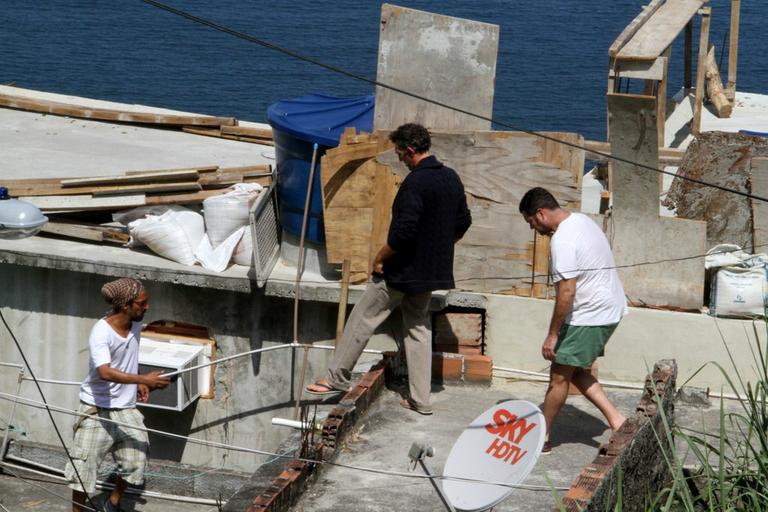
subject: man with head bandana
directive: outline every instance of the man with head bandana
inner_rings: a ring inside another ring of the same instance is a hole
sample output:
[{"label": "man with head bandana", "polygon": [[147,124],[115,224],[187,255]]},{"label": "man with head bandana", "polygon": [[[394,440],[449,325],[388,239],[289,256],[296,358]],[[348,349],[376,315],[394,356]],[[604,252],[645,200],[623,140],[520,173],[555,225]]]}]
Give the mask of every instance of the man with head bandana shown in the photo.
[{"label": "man with head bandana", "polygon": [[[95,492],[98,467],[108,452],[112,452],[118,465],[119,473],[114,490],[104,503],[106,512],[120,511],[119,502],[128,483],[135,485],[142,485],[149,446],[147,434],[144,430],[143,416],[136,408],[136,400],[147,401],[150,390],[166,387],[170,381],[160,376],[160,371],[138,375],[138,358],[141,321],[148,308],[147,293],[142,283],[136,279],[122,278],[105,284],[100,291],[111,307],[104,318],[100,319],[92,329],[89,339],[89,372],[80,387],[80,412],[86,415],[79,417],[74,428],[74,441],[71,454],[74,465],[68,464],[65,473],[73,490],[73,511],[84,510],[86,494]],[[133,428],[102,420],[110,420],[138,427]]]}]

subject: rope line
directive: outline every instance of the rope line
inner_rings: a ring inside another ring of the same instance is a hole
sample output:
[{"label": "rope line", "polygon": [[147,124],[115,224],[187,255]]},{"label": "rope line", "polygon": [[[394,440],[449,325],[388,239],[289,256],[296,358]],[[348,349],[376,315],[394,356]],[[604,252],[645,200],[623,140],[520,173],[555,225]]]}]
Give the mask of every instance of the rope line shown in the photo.
[{"label": "rope line", "polygon": [[154,0],[140,0],[146,4],[196,23],[288,56],[314,65],[332,72],[372,85],[380,87],[444,108],[472,117],[490,122],[502,127],[536,136],[555,143],[586,151],[599,156],[616,161],[630,164],[636,167],[679,178],[683,180],[743,196],[755,200],[768,202],[767,198],[687,176],[678,175],[674,172],[668,171],[596,150],[589,150],[584,146],[531,130],[523,128],[479,114],[423,96],[364,76],[277,45],[256,37],[184,11]]}]

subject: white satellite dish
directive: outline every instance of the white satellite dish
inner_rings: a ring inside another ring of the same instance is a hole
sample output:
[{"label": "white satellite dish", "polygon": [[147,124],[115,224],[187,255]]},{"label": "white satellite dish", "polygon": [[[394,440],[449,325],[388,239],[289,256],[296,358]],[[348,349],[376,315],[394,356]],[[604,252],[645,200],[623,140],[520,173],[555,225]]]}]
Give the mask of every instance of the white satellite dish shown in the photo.
[{"label": "white satellite dish", "polygon": [[[478,416],[464,431],[455,443],[448,457],[443,472],[444,476],[505,483],[512,485],[518,484],[525,480],[535,465],[543,447],[546,431],[545,419],[538,407],[529,402],[521,400],[511,400],[496,405]],[[514,487],[447,479],[442,482],[443,491],[449,501],[456,509],[471,512],[487,510],[504,500],[514,491]]]}]

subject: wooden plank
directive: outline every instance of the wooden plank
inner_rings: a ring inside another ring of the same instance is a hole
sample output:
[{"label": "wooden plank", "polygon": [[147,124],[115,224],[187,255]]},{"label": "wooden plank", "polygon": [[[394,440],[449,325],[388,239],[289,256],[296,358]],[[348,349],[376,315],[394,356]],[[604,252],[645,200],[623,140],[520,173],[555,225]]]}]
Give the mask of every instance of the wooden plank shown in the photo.
[{"label": "wooden plank", "polygon": [[611,76],[615,78],[645,79],[646,80],[662,80],[664,76],[665,70],[667,64],[665,58],[661,57],[652,61],[617,61],[615,67],[610,72]]},{"label": "wooden plank", "polygon": [[[601,141],[584,140],[584,145],[586,152],[586,158],[591,160],[602,161],[606,160],[605,157],[594,152],[598,152],[611,155],[611,148],[610,143]],[[685,150],[674,148],[668,148],[659,146],[658,150],[659,154],[659,162],[666,164],[678,164],[685,154]]]},{"label": "wooden plank", "polygon": [[710,19],[711,9],[706,8],[701,11],[701,21],[699,50],[695,90],[694,112],[691,124],[691,132],[695,135],[700,134],[701,117],[701,113],[703,106],[705,83],[706,56],[708,51]]},{"label": "wooden plank", "polygon": [[[752,210],[753,236],[752,253],[764,253],[768,252],[768,203],[762,201],[750,199]],[[763,197],[768,197],[768,158],[764,157],[753,157],[750,163],[751,167],[750,178],[751,188],[750,192],[755,195]]]},{"label": "wooden plank", "polygon": [[648,5],[644,6],[642,11],[629,23],[613,43],[610,47],[608,53],[611,58],[615,57],[618,53],[643,25],[658,9],[665,0],[652,0]]},{"label": "wooden plank", "polygon": [[225,193],[226,193],[227,189],[211,189],[209,190],[203,190],[199,192],[180,194],[167,194],[147,195],[145,201],[146,205],[192,204],[201,202],[207,198]]},{"label": "wooden plank", "polygon": [[732,0],[731,6],[730,29],[729,48],[728,71],[728,78],[727,87],[731,95],[735,94],[737,73],[738,50],[739,34],[740,6],[741,0]]},{"label": "wooden plank", "polygon": [[704,0],[668,0],[655,11],[652,15],[637,31],[616,55],[616,60],[655,60],[666,50],[690,20],[704,4]]},{"label": "wooden plank", "polygon": [[233,135],[237,135],[262,139],[272,139],[273,135],[272,128],[266,128],[243,126],[237,125],[239,126],[222,126],[220,130],[221,134]]},{"label": "wooden plank", "polygon": [[192,134],[219,138],[222,139],[233,140],[241,142],[251,143],[272,146],[274,146],[274,142],[272,137],[261,137],[237,135],[222,133],[221,129],[215,128],[210,129],[206,128],[199,128],[184,126],[181,131]]},{"label": "wooden plank", "polygon": [[44,225],[41,231],[50,234],[83,240],[102,242],[109,242],[119,244],[124,244],[128,242],[131,237],[125,232],[116,228],[111,228],[95,225],[50,220],[47,224]]},{"label": "wooden plank", "polygon": [[[381,8],[381,17],[377,79],[381,83],[393,85],[400,89],[480,115],[487,119],[471,116],[382,87],[376,87],[374,129],[393,129],[406,122],[418,122],[431,129],[475,129],[486,130],[491,128],[499,35],[499,26],[401,7],[384,3]],[[424,77],[442,77],[426,81]]]},{"label": "wooden plank", "polygon": [[663,57],[656,60],[663,63],[662,76],[658,81],[658,88],[656,92],[657,104],[657,122],[658,144],[660,148],[665,146],[665,128],[667,113],[667,98],[668,76],[668,66],[671,56],[672,47],[670,45],[664,53]]},{"label": "wooden plank", "polygon": [[124,185],[114,186],[92,187],[91,193],[94,197],[101,196],[140,193],[159,193],[188,191],[198,191],[203,189],[197,181],[192,182],[178,182]]},{"label": "wooden plank", "polygon": [[194,169],[184,169],[184,170],[149,172],[136,173],[128,175],[116,176],[105,176],[82,178],[65,179],[60,181],[62,187],[88,186],[91,185],[116,185],[130,183],[139,183],[165,181],[191,180],[196,181],[199,177],[199,173]]},{"label": "wooden plank", "polygon": [[95,198],[90,195],[43,196],[27,196],[23,199],[33,204],[44,211],[68,211],[101,210],[120,209],[141,206],[147,204],[145,194],[132,194],[128,195],[111,196]]},{"label": "wooden plank", "polygon": [[167,125],[217,126],[237,124],[236,118],[226,117],[146,113],[108,109],[93,108],[45,100],[33,100],[25,97],[6,94],[0,94],[0,106],[22,110],[88,119],[128,123]]},{"label": "wooden plank", "polygon": [[185,168],[171,169],[146,170],[134,171],[128,171],[123,174],[129,176],[160,173],[172,173],[178,171],[195,171],[199,174],[213,172],[219,169],[219,166],[215,165],[205,166]]}]

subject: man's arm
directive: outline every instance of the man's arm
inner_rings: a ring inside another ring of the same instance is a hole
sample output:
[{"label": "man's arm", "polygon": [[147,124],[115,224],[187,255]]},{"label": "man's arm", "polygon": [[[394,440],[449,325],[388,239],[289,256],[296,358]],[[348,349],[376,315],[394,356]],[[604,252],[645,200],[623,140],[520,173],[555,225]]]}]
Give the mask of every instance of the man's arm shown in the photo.
[{"label": "man's arm", "polygon": [[542,347],[542,354],[545,359],[553,361],[555,357],[555,348],[559,332],[564,323],[566,317],[571,310],[576,290],[576,277],[569,279],[562,279],[556,283],[556,295],[555,306],[553,311],[547,336]]},{"label": "man's arm", "polygon": [[103,364],[96,369],[101,379],[106,381],[125,384],[135,384],[148,386],[151,389],[157,389],[166,387],[170,383],[169,379],[161,377],[162,371],[157,371],[145,374],[131,374],[123,372],[112,367],[108,364]]}]

